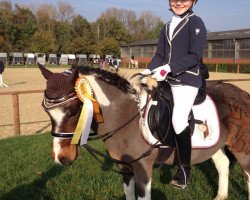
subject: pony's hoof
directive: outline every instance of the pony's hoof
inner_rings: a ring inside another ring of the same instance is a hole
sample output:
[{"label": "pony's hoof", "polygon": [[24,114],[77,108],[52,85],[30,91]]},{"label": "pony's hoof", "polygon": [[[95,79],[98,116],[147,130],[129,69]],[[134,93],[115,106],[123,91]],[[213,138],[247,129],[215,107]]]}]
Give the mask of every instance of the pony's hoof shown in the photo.
[{"label": "pony's hoof", "polygon": [[223,195],[225,196],[215,196],[217,197],[213,200],[226,200],[227,199],[227,195]]}]

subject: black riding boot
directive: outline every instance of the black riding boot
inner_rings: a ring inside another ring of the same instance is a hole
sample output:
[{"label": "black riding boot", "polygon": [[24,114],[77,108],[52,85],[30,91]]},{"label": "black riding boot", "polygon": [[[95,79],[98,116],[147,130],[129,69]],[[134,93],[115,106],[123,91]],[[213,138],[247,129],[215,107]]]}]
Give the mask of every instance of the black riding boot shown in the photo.
[{"label": "black riding boot", "polygon": [[170,184],[171,184],[175,187],[180,189],[184,189],[186,188],[189,181],[190,174],[191,170],[190,162],[191,156],[191,131],[189,126],[188,125],[180,134],[176,134],[176,148],[175,155],[177,158],[179,166],[178,167],[177,171]]}]

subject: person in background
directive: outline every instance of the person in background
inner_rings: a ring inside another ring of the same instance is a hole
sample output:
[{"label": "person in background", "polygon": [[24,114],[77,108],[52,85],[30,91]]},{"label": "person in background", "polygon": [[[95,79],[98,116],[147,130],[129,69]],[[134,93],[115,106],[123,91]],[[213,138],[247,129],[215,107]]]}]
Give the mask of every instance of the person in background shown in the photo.
[{"label": "person in background", "polygon": [[105,55],[103,55],[100,57],[99,68],[101,69],[105,69]]},{"label": "person in background", "polygon": [[119,70],[119,68],[118,70],[119,64],[117,59],[113,54],[112,59],[112,66],[115,68],[116,72]]},{"label": "person in background", "polygon": [[3,62],[0,60],[0,87],[10,87],[8,85],[4,84],[3,80],[3,76],[2,75],[4,71],[5,67]]},{"label": "person in background", "polygon": [[132,53],[131,59],[134,60],[135,58],[133,54]]},{"label": "person in background", "polygon": [[186,188],[190,178],[191,167],[190,163],[191,155],[191,130],[188,122],[188,118],[199,89],[202,85],[202,80],[199,67],[206,40],[206,29],[202,19],[195,15],[192,9],[198,0],[169,0],[170,11],[173,13],[172,19],[165,25],[161,31],[159,39],[156,53],[148,67],[140,74],[147,75],[153,74],[152,77],[158,81],[165,81],[167,75],[179,80],[179,82],[172,80],[168,80],[170,84],[174,102],[172,120],[173,127],[175,132],[176,140],[175,157],[178,162],[177,171],[171,182],[174,187],[182,189]]}]

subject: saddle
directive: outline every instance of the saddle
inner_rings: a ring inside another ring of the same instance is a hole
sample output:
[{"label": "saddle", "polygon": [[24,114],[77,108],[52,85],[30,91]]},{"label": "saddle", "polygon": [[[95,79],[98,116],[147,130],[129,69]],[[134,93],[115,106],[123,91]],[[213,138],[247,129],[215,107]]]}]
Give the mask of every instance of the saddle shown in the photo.
[{"label": "saddle", "polygon": [[[173,99],[170,85],[168,82],[162,81],[164,82],[160,82],[158,87],[154,93],[152,97],[153,101],[157,101],[157,104],[151,106],[148,113],[148,122],[149,128],[153,136],[160,141],[164,145],[170,146],[173,147],[175,146],[174,140],[175,134],[172,124]],[[206,93],[204,89],[200,89],[200,90],[197,95],[194,105],[200,104],[204,101],[206,97]],[[192,109],[189,115],[189,122],[192,133],[193,132],[195,124],[198,121],[194,119],[194,117]]]}]

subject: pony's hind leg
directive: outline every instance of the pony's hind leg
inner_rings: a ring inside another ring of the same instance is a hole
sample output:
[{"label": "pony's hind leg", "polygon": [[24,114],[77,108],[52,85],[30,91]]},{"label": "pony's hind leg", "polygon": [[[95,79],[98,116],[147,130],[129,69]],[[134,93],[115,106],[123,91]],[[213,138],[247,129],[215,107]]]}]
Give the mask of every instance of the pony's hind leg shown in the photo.
[{"label": "pony's hind leg", "polygon": [[248,173],[246,170],[245,172],[247,176],[248,192],[248,200],[250,200],[250,173],[248,169]]},{"label": "pony's hind leg", "polygon": [[247,180],[248,190],[248,200],[250,200],[250,154],[246,154],[245,152],[232,152],[237,159],[237,160],[239,163],[242,169]]},{"label": "pony's hind leg", "polygon": [[229,160],[225,153],[220,148],[212,157],[212,159],[218,172],[219,178],[218,186],[218,190],[216,198],[213,200],[223,200],[227,198],[228,196],[228,190],[229,172]]}]

